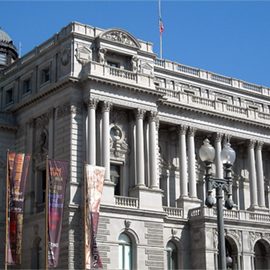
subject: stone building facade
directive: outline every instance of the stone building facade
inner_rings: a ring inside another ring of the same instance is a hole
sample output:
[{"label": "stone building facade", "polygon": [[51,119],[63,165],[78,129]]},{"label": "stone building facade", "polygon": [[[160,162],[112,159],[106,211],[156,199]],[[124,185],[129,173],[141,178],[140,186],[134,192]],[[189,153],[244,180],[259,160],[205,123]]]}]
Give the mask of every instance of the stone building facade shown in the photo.
[{"label": "stone building facade", "polygon": [[[229,140],[236,153],[236,161],[233,167],[233,199],[236,205],[233,210],[224,212],[227,255],[232,258],[231,269],[270,269],[270,215],[269,211],[270,195],[269,191],[270,169],[268,165],[270,160],[270,89],[196,68],[157,58],[151,43],[139,40],[126,31],[118,29],[105,30],[78,23],[71,23],[51,38],[13,63],[5,63],[0,72],[0,176],[5,179],[7,149],[30,153],[32,157],[26,192],[23,243],[23,260],[21,268],[44,268],[44,215],[45,157],[69,161],[69,179],[66,194],[59,269],[83,269],[83,167],[85,162],[106,167],[105,181],[97,241],[105,269],[217,269],[217,237],[216,210],[204,206],[205,192],[204,167],[198,156],[198,151],[206,136],[216,148],[215,173],[216,177],[223,177],[223,168],[219,156],[224,140]],[[1,243],[4,243],[5,205],[5,188],[3,183],[0,187],[0,205]],[[0,245],[0,261],[3,266],[4,245]]]}]

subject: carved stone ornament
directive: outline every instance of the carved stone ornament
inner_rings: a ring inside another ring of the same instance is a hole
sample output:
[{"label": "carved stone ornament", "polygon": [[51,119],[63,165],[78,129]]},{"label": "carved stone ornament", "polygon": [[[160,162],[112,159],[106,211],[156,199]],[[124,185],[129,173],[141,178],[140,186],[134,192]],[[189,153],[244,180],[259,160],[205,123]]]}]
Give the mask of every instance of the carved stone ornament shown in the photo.
[{"label": "carved stone ornament", "polygon": [[70,49],[68,48],[64,48],[61,52],[61,62],[63,66],[65,66],[69,64],[70,62],[70,55],[71,57]]},{"label": "carved stone ornament", "polygon": [[173,238],[176,237],[177,231],[177,230],[173,228],[172,227],[171,232]]},{"label": "carved stone ornament", "polygon": [[113,29],[105,32],[101,35],[101,38],[109,40],[115,42],[130,46],[137,48],[141,47],[140,46],[139,42],[133,37],[128,33],[122,30],[117,29]]},{"label": "carved stone ornament", "polygon": [[75,53],[76,59],[77,59],[79,63],[84,64],[88,63],[92,58],[92,51],[91,49],[84,46],[82,47],[78,47],[76,50],[76,55]]},{"label": "carved stone ornament", "polygon": [[110,148],[111,156],[112,156],[117,159],[121,159],[121,160],[125,159],[126,155],[127,154],[129,150],[128,148],[128,144],[127,144],[122,131],[120,127],[116,125],[113,125],[110,130]]},{"label": "carved stone ornament", "polygon": [[140,65],[140,69],[139,69],[141,73],[152,76],[153,74],[153,66],[148,62],[142,60]]},{"label": "carved stone ornament", "polygon": [[126,231],[127,230],[130,228],[131,222],[130,220],[125,220],[124,223]]}]

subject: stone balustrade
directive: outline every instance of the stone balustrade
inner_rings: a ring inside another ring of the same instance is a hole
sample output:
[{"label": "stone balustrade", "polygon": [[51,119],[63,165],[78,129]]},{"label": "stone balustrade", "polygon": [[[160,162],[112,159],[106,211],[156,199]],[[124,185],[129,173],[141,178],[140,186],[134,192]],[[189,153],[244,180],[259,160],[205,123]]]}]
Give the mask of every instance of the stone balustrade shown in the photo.
[{"label": "stone balustrade", "polygon": [[153,76],[146,74],[141,73],[113,67],[93,61],[90,61],[90,62],[84,65],[83,70],[80,76],[82,78],[87,78],[88,76],[92,76],[104,78],[109,79],[118,83],[123,83],[127,84],[134,85],[146,88],[151,88],[152,91],[155,90],[153,79]]},{"label": "stone balustrade", "polygon": [[225,85],[241,89],[254,92],[259,93],[263,95],[270,96],[270,88],[242,81],[243,80],[236,79],[206,71],[196,68],[176,63],[168,60],[160,59],[156,59],[155,62],[156,67],[160,67],[165,69],[174,71],[190,76],[195,77]]},{"label": "stone balustrade", "polygon": [[139,204],[138,206],[138,200],[137,198],[121,196],[115,196],[115,205],[119,206],[120,207],[134,208],[138,208]]},{"label": "stone balustrade", "polygon": [[198,96],[193,95],[193,94],[180,91],[177,91],[165,88],[158,88],[158,92],[159,91],[164,94],[163,98],[166,100],[171,100],[172,102],[176,102],[180,104],[192,106],[193,108],[197,108],[201,110],[204,109],[208,111],[211,110],[231,117],[235,117],[243,119],[256,120],[256,122],[263,124],[267,123],[270,124],[270,114],[268,113],[261,112],[253,108],[249,107],[243,107],[235,105],[220,101],[216,99],[214,100]]},{"label": "stone balustrade", "polygon": [[[262,223],[260,222],[266,223],[270,223],[270,213],[256,213],[248,211],[242,210],[225,210],[224,208],[224,219],[230,220],[248,221]],[[190,219],[197,218],[207,217],[212,218],[216,218],[217,214],[217,212],[216,208],[199,207],[194,209],[190,210],[188,215]]]},{"label": "stone balustrade", "polygon": [[164,211],[169,217],[174,217],[183,218],[184,216],[183,209],[174,207],[163,207]]}]

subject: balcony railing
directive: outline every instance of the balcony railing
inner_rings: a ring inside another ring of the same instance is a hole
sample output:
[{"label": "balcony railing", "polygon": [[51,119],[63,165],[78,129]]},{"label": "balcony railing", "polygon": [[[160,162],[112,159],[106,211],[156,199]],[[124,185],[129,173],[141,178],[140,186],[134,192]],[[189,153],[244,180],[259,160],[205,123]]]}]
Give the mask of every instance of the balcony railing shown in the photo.
[{"label": "balcony railing", "polygon": [[227,85],[233,87],[245,90],[263,94],[263,95],[270,96],[270,88],[269,88],[251,83],[245,82],[238,79],[232,78],[225,76],[213,73],[214,72],[207,71],[192,67],[181,64],[167,60],[163,59],[156,59],[155,62],[156,67],[160,67],[177,72],[184,74],[191,75],[202,79]]},{"label": "balcony railing", "polygon": [[[250,221],[259,223],[263,222],[264,223],[270,223],[270,214],[268,213],[259,213],[242,210],[225,210],[224,208],[224,216],[225,220],[234,219],[232,220],[246,221]],[[217,212],[215,208],[199,207],[200,208],[196,208],[189,211],[189,216],[190,218],[207,217],[211,218],[217,216]]]},{"label": "balcony railing", "polygon": [[133,72],[117,68],[107,66],[106,68],[109,70],[109,75],[110,75],[122,78],[131,80],[136,81],[137,79],[137,74]]},{"label": "balcony railing", "polygon": [[169,217],[174,217],[183,218],[184,214],[183,216],[183,209],[179,208],[171,207],[163,207],[164,211],[166,212]]},{"label": "balcony railing", "polygon": [[115,196],[115,205],[122,207],[133,208],[138,208],[138,198],[129,197],[121,196]]}]

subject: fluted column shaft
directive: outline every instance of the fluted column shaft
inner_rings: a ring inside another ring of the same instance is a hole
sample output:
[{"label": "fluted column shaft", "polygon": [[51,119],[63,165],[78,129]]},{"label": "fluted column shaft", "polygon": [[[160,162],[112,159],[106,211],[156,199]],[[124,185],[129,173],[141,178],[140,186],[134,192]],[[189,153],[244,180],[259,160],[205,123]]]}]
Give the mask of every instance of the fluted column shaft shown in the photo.
[{"label": "fluted column shaft", "polygon": [[257,206],[258,205],[257,188],[256,169],[255,163],[255,159],[254,148],[255,142],[251,140],[249,143],[248,149],[249,157],[249,173],[250,187],[250,191],[251,207]]},{"label": "fluted column shaft", "polygon": [[158,169],[157,150],[157,126],[158,120],[157,113],[155,112],[150,112],[149,125],[149,147],[150,175],[150,187],[153,188],[158,188]]},{"label": "fluted column shaft", "polygon": [[88,103],[88,141],[87,158],[87,162],[92,165],[96,165],[96,109],[98,102],[98,100],[96,99],[90,99]]},{"label": "fluted column shaft", "polygon": [[264,184],[264,175],[262,157],[262,147],[263,143],[261,142],[257,142],[256,149],[256,159],[257,175],[258,193],[258,205],[261,207],[265,207],[265,203]]},{"label": "fluted column shaft", "polygon": [[102,108],[102,160],[103,165],[105,168],[105,181],[110,181],[110,136],[109,131],[110,133],[109,122],[109,115],[112,104],[109,102],[104,102]]},{"label": "fluted column shaft", "polygon": [[194,141],[195,129],[190,127],[188,133],[188,165],[189,183],[189,189],[190,197],[193,198],[197,198],[196,179],[195,157],[195,143]]},{"label": "fluted column shaft", "polygon": [[188,195],[188,188],[187,169],[187,162],[186,143],[186,135],[187,127],[185,126],[181,126],[178,131],[179,137],[179,147],[180,155],[179,159],[180,187],[180,197],[187,197]]},{"label": "fluted column shaft", "polygon": [[222,148],[221,144],[222,138],[222,134],[218,133],[217,132],[215,139],[215,157],[216,173],[216,177],[221,179],[222,177],[223,179],[223,166],[221,158],[221,154]]},{"label": "fluted column shaft", "polygon": [[137,110],[136,121],[136,155],[137,175],[137,185],[140,186],[145,186],[145,167],[144,160],[144,143],[143,124],[143,120],[145,112],[144,110],[139,109]]}]

